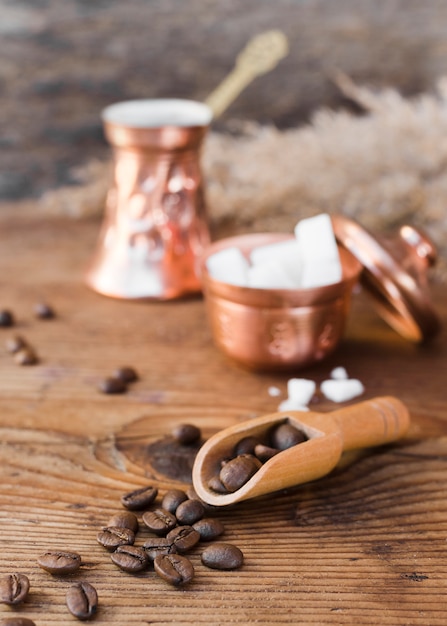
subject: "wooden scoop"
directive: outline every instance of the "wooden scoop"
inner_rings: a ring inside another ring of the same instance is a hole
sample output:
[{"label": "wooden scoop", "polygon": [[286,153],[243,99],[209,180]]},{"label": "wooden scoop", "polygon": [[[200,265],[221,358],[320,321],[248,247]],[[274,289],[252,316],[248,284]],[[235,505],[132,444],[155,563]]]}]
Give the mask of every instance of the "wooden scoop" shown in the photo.
[{"label": "wooden scoop", "polygon": [[[305,412],[295,411],[275,413],[257,418],[235,425],[215,434],[199,450],[193,468],[193,486],[198,496],[206,503],[217,506],[229,505],[243,500],[270,493],[320,478],[335,468],[343,452],[386,444],[397,440],[405,434],[409,426],[409,414],[404,404],[394,397],[378,397],[328,413]],[[221,494],[208,487],[209,479],[219,474],[221,460],[233,457],[236,444],[248,435],[262,439],[271,428],[287,421],[305,434],[308,440],[278,453],[262,465],[260,469],[236,492]]]}]

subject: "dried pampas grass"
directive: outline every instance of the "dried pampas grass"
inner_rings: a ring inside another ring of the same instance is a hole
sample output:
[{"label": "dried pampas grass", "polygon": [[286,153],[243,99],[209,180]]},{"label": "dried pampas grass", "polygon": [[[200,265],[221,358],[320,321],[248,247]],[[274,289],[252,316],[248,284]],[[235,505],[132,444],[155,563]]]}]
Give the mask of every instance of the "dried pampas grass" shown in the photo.
[{"label": "dried pampas grass", "polygon": [[[340,212],[356,219],[367,228],[377,231],[387,231],[403,223],[409,223],[423,228],[431,236],[438,247],[441,257],[437,275],[446,278],[447,238],[447,79],[440,80],[437,93],[424,95],[410,100],[391,89],[378,92],[356,86],[344,74],[338,74],[335,79],[341,90],[365,109],[365,115],[355,116],[347,112],[336,112],[326,109],[317,111],[308,125],[284,131],[251,123],[240,125],[237,134],[210,133],[205,142],[202,161],[205,180],[211,225],[220,232],[238,232],[251,230],[290,231],[298,219],[321,212]],[[102,213],[105,194],[110,182],[111,163],[93,162],[78,170],[79,186],[47,192],[41,199],[43,211],[78,216]]]}]

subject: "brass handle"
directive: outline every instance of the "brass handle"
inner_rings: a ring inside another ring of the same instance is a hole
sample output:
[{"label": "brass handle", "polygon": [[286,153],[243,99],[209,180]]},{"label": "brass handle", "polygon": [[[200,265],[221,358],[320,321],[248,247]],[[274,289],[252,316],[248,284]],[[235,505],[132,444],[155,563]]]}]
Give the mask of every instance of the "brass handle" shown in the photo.
[{"label": "brass handle", "polygon": [[279,61],[287,55],[289,50],[287,37],[280,30],[271,30],[255,36],[247,45],[237,57],[235,67],[230,73],[210,95],[205,102],[212,109],[214,118],[218,117],[236,98],[242,91],[255,77],[269,72],[277,65]]}]

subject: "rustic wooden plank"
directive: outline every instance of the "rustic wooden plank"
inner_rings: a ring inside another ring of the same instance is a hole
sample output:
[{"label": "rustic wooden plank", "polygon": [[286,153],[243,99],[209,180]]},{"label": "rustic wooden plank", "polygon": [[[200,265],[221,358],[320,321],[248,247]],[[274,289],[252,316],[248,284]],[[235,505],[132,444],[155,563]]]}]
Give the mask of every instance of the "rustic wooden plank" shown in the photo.
[{"label": "rustic wooden plank", "polygon": [[[216,572],[201,565],[199,547],[191,555],[197,574],[187,589],[173,589],[150,571],[134,576],[119,571],[95,539],[97,531],[120,506],[120,494],[150,481],[158,485],[162,494],[170,486],[184,486],[137,461],[135,443],[163,438],[177,422],[192,421],[201,427],[205,436],[231,423],[276,410],[278,399],[268,396],[268,385],[277,385],[284,395],[288,375],[254,374],[228,361],[213,346],[201,298],[172,303],[126,303],[103,298],[83,287],[82,274],[99,226],[93,222],[41,221],[30,217],[0,222],[0,274],[1,306],[11,308],[17,316],[17,328],[0,330],[0,574],[18,570],[30,576],[31,594],[19,612],[39,624],[63,625],[70,619],[64,603],[65,591],[72,580],[87,580],[97,587],[101,605],[95,622],[106,624],[364,624],[437,626],[445,623],[447,508],[445,488],[447,473],[447,417],[445,393],[446,334],[424,349],[404,342],[377,317],[364,293],[356,296],[344,343],[330,360],[299,374],[321,382],[335,365],[343,365],[366,385],[365,397],[389,394],[398,396],[411,408],[412,428],[405,442],[360,455],[320,481],[217,512],[226,527],[225,539],[238,545],[245,553],[245,565],[236,572]],[[46,549],[72,549],[82,554],[82,570],[66,579],[48,574],[37,566],[36,558]],[[141,375],[124,396],[105,396],[96,391],[99,380],[117,365],[133,364]],[[13,330],[26,336],[42,358],[37,366],[18,367],[2,345]],[[57,311],[56,320],[35,320],[31,309],[37,299],[46,299]],[[434,288],[434,299],[445,321],[447,314],[445,287]],[[322,400],[313,409],[327,411],[338,406]],[[0,604],[0,618],[17,611]],[[139,542],[149,534],[142,529]]]}]

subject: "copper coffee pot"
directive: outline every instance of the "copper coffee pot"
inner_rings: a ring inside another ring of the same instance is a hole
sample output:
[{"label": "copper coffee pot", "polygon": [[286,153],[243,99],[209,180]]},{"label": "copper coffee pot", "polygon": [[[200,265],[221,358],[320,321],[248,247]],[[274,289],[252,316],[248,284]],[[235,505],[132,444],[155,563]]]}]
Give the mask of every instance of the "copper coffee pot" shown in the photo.
[{"label": "copper coffee pot", "polygon": [[90,287],[105,295],[129,299],[145,298],[168,299],[201,290],[197,269],[197,260],[210,240],[205,214],[203,187],[199,158],[201,145],[212,117],[211,109],[203,103],[177,99],[124,101],[106,108],[102,114],[106,136],[114,149],[114,180],[106,200],[106,212],[92,261],[86,279]]},{"label": "copper coffee pot", "polygon": [[170,299],[201,291],[199,261],[210,240],[205,207],[203,181],[200,165],[200,150],[211,121],[223,112],[249,82],[256,76],[270,71],[288,51],[287,38],[279,31],[268,31],[253,38],[238,57],[233,71],[209,97],[206,103],[177,99],[153,99],[122,102],[107,107],[102,115],[106,138],[114,149],[114,175],[112,185],[107,197],[105,215],[96,246],[86,277],[87,284],[95,290],[105,295],[125,299]]}]

